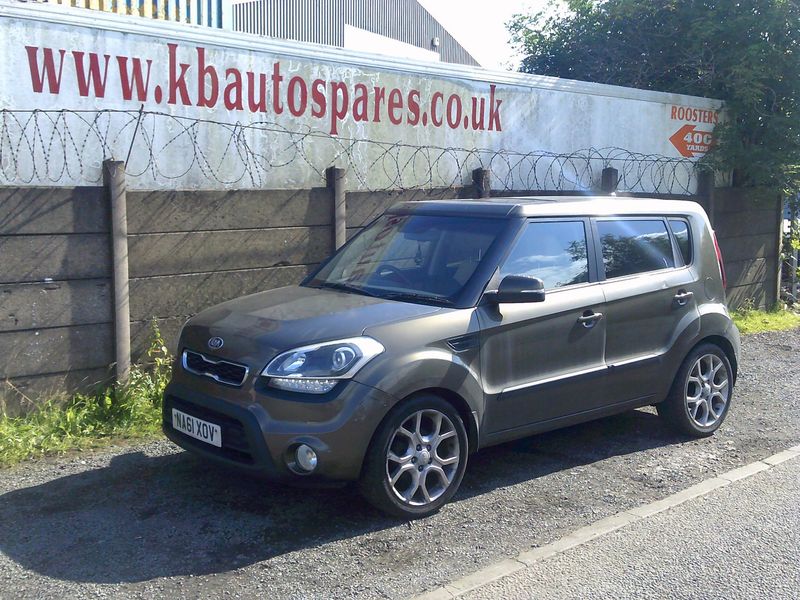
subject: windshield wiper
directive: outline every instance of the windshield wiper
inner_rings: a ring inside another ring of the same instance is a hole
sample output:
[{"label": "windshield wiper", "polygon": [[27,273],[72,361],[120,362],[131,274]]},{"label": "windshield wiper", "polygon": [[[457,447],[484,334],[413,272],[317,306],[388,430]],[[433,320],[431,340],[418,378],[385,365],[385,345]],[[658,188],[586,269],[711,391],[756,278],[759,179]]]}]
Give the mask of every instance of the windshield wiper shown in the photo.
[{"label": "windshield wiper", "polygon": [[397,292],[381,290],[380,293],[369,291],[363,287],[343,282],[326,282],[319,283],[316,287],[332,289],[359,294],[371,297],[402,301],[405,300],[414,302],[415,301],[427,304],[437,304],[449,306],[455,304],[449,298],[411,292]]},{"label": "windshield wiper", "polygon": [[421,294],[413,292],[385,292],[380,295],[380,297],[392,300],[401,300],[419,301],[423,303],[431,303],[452,306],[455,302],[445,297],[436,296],[425,294]]},{"label": "windshield wiper", "polygon": [[369,291],[362,287],[343,282],[323,282],[318,285],[318,287],[323,288],[333,289],[341,291],[351,292],[372,297],[378,297],[378,295]]}]

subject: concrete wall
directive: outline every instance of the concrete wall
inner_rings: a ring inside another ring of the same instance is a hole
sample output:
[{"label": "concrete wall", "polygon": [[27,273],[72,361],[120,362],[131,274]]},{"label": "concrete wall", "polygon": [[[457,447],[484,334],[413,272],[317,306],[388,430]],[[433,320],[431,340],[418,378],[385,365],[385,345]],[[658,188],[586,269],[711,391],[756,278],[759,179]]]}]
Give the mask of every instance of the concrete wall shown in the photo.
[{"label": "concrete wall", "polygon": [[238,296],[299,282],[311,268],[333,251],[332,229],[333,197],[327,187],[308,190],[286,191],[190,192],[144,192],[128,194],[130,292],[133,354],[140,355],[151,338],[153,316],[157,319],[166,340],[172,344],[182,324],[191,315],[204,308]]},{"label": "concrete wall", "polygon": [[109,253],[109,217],[103,189],[96,187],[18,189],[0,188],[0,387],[0,408],[15,413],[28,408],[40,396],[56,390],[84,388],[105,380],[109,364],[113,361],[112,294]]},{"label": "concrete wall", "polygon": [[[298,191],[178,192],[128,193],[132,347],[134,359],[142,354],[152,338],[153,317],[170,347],[174,346],[181,326],[188,317],[209,306],[250,293],[299,283],[311,269],[333,251],[333,193],[328,187]],[[351,192],[346,195],[348,238],[397,202],[472,197],[475,191],[470,188],[373,193]]]},{"label": "concrete wall", "polygon": [[[0,410],[12,415],[26,412],[43,398],[59,393],[93,389],[109,382],[113,375],[114,343],[108,196],[103,187],[73,188],[0,188]],[[181,325],[190,316],[211,305],[254,292],[299,283],[313,267],[333,251],[333,192],[326,187],[305,190],[127,192],[128,212],[131,332],[133,360],[141,357],[151,341],[154,318],[170,348],[174,348]],[[402,201],[472,197],[473,187],[457,189],[348,194],[347,235],[352,235],[393,204]]]},{"label": "concrete wall", "polygon": [[771,308],[778,300],[780,240],[782,202],[779,194],[753,190],[730,188],[716,188],[711,200],[704,203],[712,221],[722,252],[728,280],[727,295],[729,307],[737,308],[746,302],[752,302],[757,308]]},{"label": "concrete wall", "polygon": [[[60,392],[89,389],[109,380],[113,359],[112,297],[108,202],[104,188],[0,188],[0,409],[14,415],[30,409],[39,399]],[[156,320],[169,347],[174,349],[181,324],[203,308],[249,293],[297,283],[333,250],[333,193],[328,187],[293,191],[286,190],[189,192],[174,191],[128,192],[129,265],[132,348],[134,360],[142,355],[152,337],[152,319]],[[771,306],[776,300],[779,202],[777,197],[755,198],[739,190],[717,189],[711,198],[695,198],[709,210],[723,249],[729,280],[729,302],[734,307],[750,297],[757,306]],[[477,189],[470,187],[373,193],[352,191],[346,195],[348,238],[396,202],[476,197]]]}]

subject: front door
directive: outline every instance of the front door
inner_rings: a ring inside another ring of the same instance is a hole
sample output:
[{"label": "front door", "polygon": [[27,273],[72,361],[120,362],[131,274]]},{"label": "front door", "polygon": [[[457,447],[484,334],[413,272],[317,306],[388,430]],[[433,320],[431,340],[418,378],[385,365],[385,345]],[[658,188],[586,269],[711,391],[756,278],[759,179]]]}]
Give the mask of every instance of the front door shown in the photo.
[{"label": "front door", "polygon": [[602,404],[603,393],[605,322],[601,311],[604,300],[600,284],[596,282],[594,262],[590,260],[591,236],[588,219],[534,220],[527,223],[501,267],[496,281],[507,275],[536,276],[544,281],[546,293],[544,302],[483,305],[477,310],[481,331],[481,363],[484,388],[487,393],[485,428],[489,435],[583,411]]}]

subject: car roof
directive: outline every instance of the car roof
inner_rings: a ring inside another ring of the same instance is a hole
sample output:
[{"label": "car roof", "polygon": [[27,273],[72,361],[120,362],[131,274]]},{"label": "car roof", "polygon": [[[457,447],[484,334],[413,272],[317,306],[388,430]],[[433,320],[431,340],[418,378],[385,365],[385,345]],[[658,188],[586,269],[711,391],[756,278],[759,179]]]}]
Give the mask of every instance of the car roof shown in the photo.
[{"label": "car roof", "polygon": [[531,196],[529,197],[507,197],[476,200],[442,200],[405,202],[394,205],[388,212],[399,214],[404,213],[449,215],[454,216],[478,216],[499,218],[510,217],[533,217],[546,216],[550,217],[632,215],[704,214],[704,210],[697,202],[685,200],[666,200],[650,198],[605,196]]}]

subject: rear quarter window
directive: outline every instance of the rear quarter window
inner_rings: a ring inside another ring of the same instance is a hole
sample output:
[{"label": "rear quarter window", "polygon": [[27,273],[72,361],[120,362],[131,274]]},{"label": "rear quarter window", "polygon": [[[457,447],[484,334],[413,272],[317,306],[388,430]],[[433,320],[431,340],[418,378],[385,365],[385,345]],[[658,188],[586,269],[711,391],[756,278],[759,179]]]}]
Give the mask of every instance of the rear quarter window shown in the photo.
[{"label": "rear quarter window", "polygon": [[670,219],[669,224],[676,241],[685,265],[690,265],[693,259],[692,242],[688,222],[684,219]]},{"label": "rear quarter window", "polygon": [[621,277],[646,272],[670,268],[675,266],[672,244],[665,222],[660,219],[621,219],[617,220],[597,220],[597,227],[602,249],[602,254],[606,279]]}]

